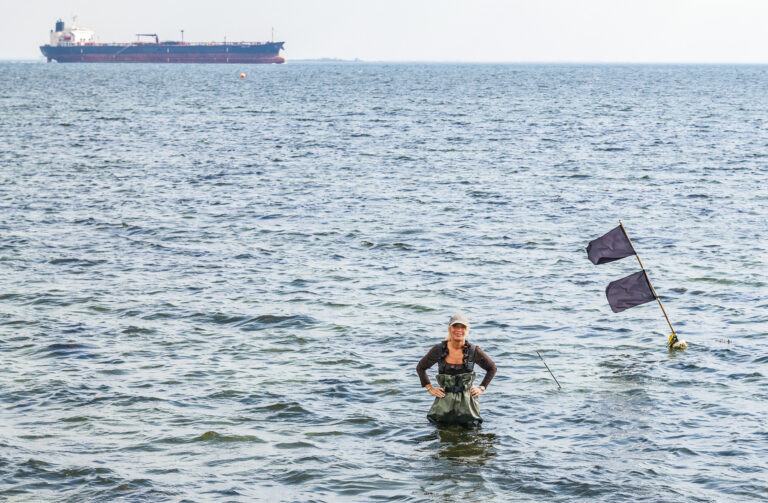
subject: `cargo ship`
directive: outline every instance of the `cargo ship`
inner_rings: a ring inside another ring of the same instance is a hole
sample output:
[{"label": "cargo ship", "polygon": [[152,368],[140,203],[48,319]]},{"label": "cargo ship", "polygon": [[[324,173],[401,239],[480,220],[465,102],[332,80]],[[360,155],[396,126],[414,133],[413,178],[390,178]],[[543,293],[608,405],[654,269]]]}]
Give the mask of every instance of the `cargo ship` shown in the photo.
[{"label": "cargo ship", "polygon": [[183,30],[181,41],[160,41],[157,34],[137,34],[137,43],[95,43],[93,30],[74,26],[68,27],[62,20],[58,20],[50,34],[50,43],[39,48],[48,61],[67,62],[135,62],[170,63],[232,63],[249,64],[284,63],[285,59],[279,55],[285,42],[229,42],[191,43],[183,41]]}]

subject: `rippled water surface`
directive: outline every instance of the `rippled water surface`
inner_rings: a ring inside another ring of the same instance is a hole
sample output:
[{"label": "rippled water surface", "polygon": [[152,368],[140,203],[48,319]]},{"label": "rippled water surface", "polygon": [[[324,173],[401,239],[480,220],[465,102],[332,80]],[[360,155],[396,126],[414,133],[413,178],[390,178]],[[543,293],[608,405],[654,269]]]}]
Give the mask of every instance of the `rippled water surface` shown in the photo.
[{"label": "rippled water surface", "polygon": [[[194,65],[78,65],[1,63],[0,68],[0,451],[0,499],[7,501],[562,501],[735,502],[768,500],[768,278],[768,124],[768,67],[668,66],[325,65],[299,64],[245,67]],[[418,386],[415,362],[445,335],[448,316],[463,310],[473,322],[469,338],[494,358],[500,370],[480,402],[485,422],[479,430],[435,428],[424,419],[432,398]],[[607,283],[639,269],[633,258],[596,267],[586,260],[585,245],[622,219],[676,328],[691,348],[670,354],[664,347],[669,330],[656,303],[613,314],[602,293]],[[562,385],[560,391],[535,353],[539,350]]]}]

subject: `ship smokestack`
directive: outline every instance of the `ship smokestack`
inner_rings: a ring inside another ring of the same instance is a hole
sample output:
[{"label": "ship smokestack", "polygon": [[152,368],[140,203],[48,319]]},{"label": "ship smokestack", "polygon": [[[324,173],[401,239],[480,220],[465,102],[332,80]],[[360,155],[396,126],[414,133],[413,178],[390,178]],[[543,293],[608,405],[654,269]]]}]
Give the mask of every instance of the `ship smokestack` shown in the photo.
[{"label": "ship smokestack", "polygon": [[63,20],[60,19],[56,22],[55,26],[55,30],[56,32],[60,32],[64,31],[65,23],[64,24]]}]

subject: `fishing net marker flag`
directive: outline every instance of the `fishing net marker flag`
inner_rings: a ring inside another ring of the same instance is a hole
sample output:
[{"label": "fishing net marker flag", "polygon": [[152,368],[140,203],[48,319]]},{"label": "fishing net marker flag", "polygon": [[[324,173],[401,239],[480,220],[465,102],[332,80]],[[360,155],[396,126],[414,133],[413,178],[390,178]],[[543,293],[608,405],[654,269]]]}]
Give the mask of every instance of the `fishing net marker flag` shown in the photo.
[{"label": "fishing net marker flag", "polygon": [[621,225],[610,231],[604,235],[590,242],[587,247],[588,258],[593,264],[598,265],[610,262],[636,254],[630,242]]},{"label": "fishing net marker flag", "polygon": [[650,287],[645,271],[641,270],[626,277],[609,283],[606,289],[606,295],[609,304],[613,312],[617,313],[638,305],[653,301],[656,297]]},{"label": "fishing net marker flag", "polygon": [[657,300],[672,333],[667,344],[670,349],[683,349],[687,347],[684,341],[678,339],[665,310],[638,255],[635,250],[623,225],[620,221],[618,226],[602,236],[590,242],[587,247],[587,254],[589,259],[593,264],[598,265],[610,262],[634,255],[640,264],[641,270],[628,276],[610,283],[606,289],[606,296],[611,309],[615,313],[652,301]]}]

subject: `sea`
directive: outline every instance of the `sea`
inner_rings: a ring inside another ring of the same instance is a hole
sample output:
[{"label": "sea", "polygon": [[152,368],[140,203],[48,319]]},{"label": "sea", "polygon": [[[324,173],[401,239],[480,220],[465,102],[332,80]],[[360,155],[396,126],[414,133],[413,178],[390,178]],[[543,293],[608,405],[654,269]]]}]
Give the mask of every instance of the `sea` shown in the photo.
[{"label": "sea", "polygon": [[[10,502],[675,502],[756,502],[768,499],[768,66],[295,63],[276,65],[49,64],[34,62],[0,62],[0,500]],[[494,359],[499,371],[479,400],[484,423],[478,428],[435,426],[425,419],[433,399],[420,385],[415,364],[447,335],[448,318],[459,311],[470,319],[469,339]],[[587,260],[586,244],[619,225],[621,220],[670,320],[656,301],[613,314],[604,296],[607,284],[641,269],[634,257],[596,266]],[[689,346],[684,352],[666,349],[670,325]]]}]

